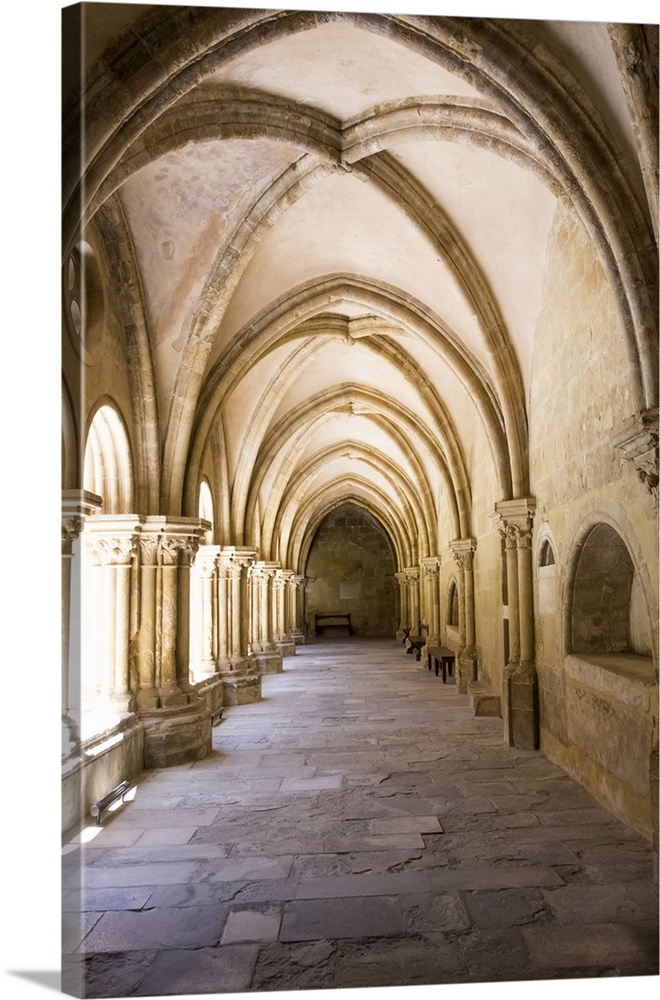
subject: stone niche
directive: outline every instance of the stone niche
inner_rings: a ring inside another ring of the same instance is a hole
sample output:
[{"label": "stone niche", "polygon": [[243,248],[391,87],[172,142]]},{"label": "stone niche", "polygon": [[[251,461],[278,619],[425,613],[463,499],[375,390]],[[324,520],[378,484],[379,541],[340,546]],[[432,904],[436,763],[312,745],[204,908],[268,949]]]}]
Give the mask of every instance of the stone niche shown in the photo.
[{"label": "stone niche", "polygon": [[395,579],[396,568],[393,550],[384,528],[370,513],[356,505],[348,503],[337,508],[321,522],[314,538],[307,562],[306,575],[309,579],[306,595],[306,622],[309,636],[314,636],[314,614],[350,613],[353,634],[358,636],[391,637],[397,630]]},{"label": "stone niche", "polygon": [[657,741],[658,683],[651,653],[651,624],[642,589],[626,544],[614,528],[602,522],[590,528],[577,553],[569,604],[563,673],[544,671],[542,696],[545,713],[541,744],[543,750],[583,784],[606,807],[651,840],[657,823],[654,783],[654,747]]}]

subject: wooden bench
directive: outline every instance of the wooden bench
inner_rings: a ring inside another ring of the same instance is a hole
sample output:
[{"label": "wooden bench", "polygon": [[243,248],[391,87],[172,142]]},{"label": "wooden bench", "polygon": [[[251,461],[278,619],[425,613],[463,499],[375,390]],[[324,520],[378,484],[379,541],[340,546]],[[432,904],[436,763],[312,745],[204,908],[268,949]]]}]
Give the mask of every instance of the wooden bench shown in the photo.
[{"label": "wooden bench", "polygon": [[351,613],[346,613],[318,614],[314,615],[315,623],[315,635],[323,635],[326,629],[334,630],[339,629],[344,630],[348,636],[352,636],[351,617]]},{"label": "wooden bench", "polygon": [[448,676],[452,676],[455,658],[455,652],[446,646],[431,646],[427,648],[427,663],[429,671],[434,667],[436,678],[439,674],[442,670],[442,680],[445,684]]},{"label": "wooden bench", "polygon": [[416,653],[416,659],[419,663],[421,659],[421,654],[422,648],[426,645],[427,637],[421,634],[409,634],[407,638],[410,645],[406,652],[408,654]]}]

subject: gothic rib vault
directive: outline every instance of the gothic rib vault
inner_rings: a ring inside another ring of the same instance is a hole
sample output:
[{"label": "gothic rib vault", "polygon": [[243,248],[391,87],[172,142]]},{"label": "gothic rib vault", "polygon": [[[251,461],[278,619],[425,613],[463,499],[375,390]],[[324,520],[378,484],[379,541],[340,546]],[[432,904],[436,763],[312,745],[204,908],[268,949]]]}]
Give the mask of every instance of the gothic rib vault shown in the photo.
[{"label": "gothic rib vault", "polygon": [[[77,783],[64,814],[72,820],[101,784],[80,777],[80,740],[104,738],[117,725],[140,749],[133,753],[133,768],[145,761],[169,763],[208,746],[208,716],[227,698],[258,697],[258,673],[292,652],[306,625],[301,595],[307,559],[317,528],[338,507],[351,502],[377,519],[391,541],[400,586],[399,626],[424,618],[461,659],[461,684],[477,683],[502,698],[504,738],[520,746],[538,747],[600,793],[607,806],[650,837],[657,803],[657,27],[311,12],[83,4],[83,77],[65,79],[63,193],[64,461],[67,573],[73,565],[72,632],[81,639],[65,645],[65,760]],[[611,649],[594,636],[579,644],[574,623],[582,579],[597,585],[579,558],[605,524],[623,543],[630,564],[628,636]],[[644,739],[621,766],[604,752],[590,759],[586,731],[608,740],[600,709],[581,719],[577,693],[582,683],[610,704],[610,667],[592,663],[587,681],[570,659],[623,652],[639,658]],[[115,638],[98,665],[87,645],[92,620]],[[93,568],[113,567],[112,618]],[[83,597],[76,596],[76,553],[93,552],[88,570],[83,570]],[[460,591],[460,622],[447,619],[452,586]],[[543,544],[552,546],[550,566],[542,566]],[[93,574],[85,609],[85,571]]]}]

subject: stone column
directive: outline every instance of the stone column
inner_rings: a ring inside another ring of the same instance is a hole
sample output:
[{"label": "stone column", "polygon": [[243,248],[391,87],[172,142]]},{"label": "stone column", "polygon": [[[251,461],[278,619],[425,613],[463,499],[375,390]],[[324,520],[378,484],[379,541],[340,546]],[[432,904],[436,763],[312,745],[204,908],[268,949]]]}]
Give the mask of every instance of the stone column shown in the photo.
[{"label": "stone column", "polygon": [[439,590],[439,570],[441,563],[440,556],[432,556],[422,559],[421,564],[426,594],[425,609],[425,620],[429,627],[429,632],[427,642],[429,646],[440,644],[440,613]]},{"label": "stone column", "polygon": [[158,708],[160,703],[157,687],[156,668],[156,650],[157,584],[159,538],[158,533],[143,532],[139,539],[140,568],[139,572],[140,582],[140,612],[137,642],[138,676],[137,707],[139,711],[149,711]]},{"label": "stone column", "polygon": [[197,518],[145,517],[140,539],[140,620],[137,646],[139,685],[137,700],[140,719],[144,726],[144,767],[160,767],[201,759],[209,753],[211,746],[210,712],[191,684],[189,633],[190,611],[190,564],[204,529]]},{"label": "stone column", "polygon": [[249,639],[250,595],[248,589],[248,567],[252,565],[256,554],[253,549],[231,546],[224,546],[219,549],[218,562],[218,619],[219,647],[218,668],[224,684],[224,701],[227,706],[255,702],[261,697],[261,676],[254,656],[248,651]]},{"label": "stone column", "polygon": [[291,651],[295,651],[292,643],[286,635],[284,623],[284,615],[286,580],[283,569],[279,565],[271,577],[271,590],[273,606],[272,611],[272,619],[273,641],[278,652],[283,656],[290,655]]},{"label": "stone column", "polygon": [[216,578],[217,586],[217,663],[219,671],[222,672],[230,669],[229,645],[230,597],[229,581],[231,576],[230,563],[231,556],[226,550],[221,548],[217,558],[217,574]]},{"label": "stone column", "polygon": [[81,686],[81,643],[80,594],[81,561],[79,555],[74,564],[73,544],[84,529],[86,518],[102,508],[102,498],[83,490],[70,490],[62,493],[62,573],[61,668],[62,754],[68,753],[80,740]]},{"label": "stone column", "polygon": [[419,580],[420,572],[419,567],[406,567],[404,571],[406,575],[408,584],[408,594],[409,620],[412,633],[416,634],[419,625],[420,619]]},{"label": "stone column", "polygon": [[217,569],[216,564],[220,546],[202,545],[198,550],[190,570],[190,668],[195,682],[211,677],[217,673],[217,664],[214,652],[216,645],[216,617],[214,613],[214,595]]},{"label": "stone column", "polygon": [[289,593],[290,601],[291,629],[290,631],[291,637],[295,645],[305,644],[305,636],[302,628],[303,616],[303,595],[304,577],[294,574],[290,577],[290,589]]},{"label": "stone column", "polygon": [[399,604],[399,627],[396,634],[396,639],[402,642],[404,639],[404,629],[411,629],[410,619],[408,593],[408,578],[404,570],[394,574],[398,584]]},{"label": "stone column", "polygon": [[282,672],[282,655],[276,648],[272,640],[270,584],[271,577],[276,570],[273,566],[264,562],[257,562],[253,569],[253,590],[255,599],[253,604],[257,618],[255,625],[255,658],[261,673],[271,673]]},{"label": "stone column", "polygon": [[536,505],[534,498],[521,498],[497,503],[494,510],[500,521],[500,531],[504,533],[506,546],[510,632],[510,660],[504,671],[502,702],[505,741],[510,745],[526,749],[537,749],[539,737],[538,706],[538,681],[535,663],[535,646],[532,579],[532,525]]},{"label": "stone column", "polygon": [[457,539],[449,544],[459,569],[461,610],[460,619],[461,636],[463,645],[457,658],[457,683],[461,692],[466,694],[469,683],[477,680],[478,666],[476,644],[474,594],[473,557],[477,542],[473,538]]},{"label": "stone column", "polygon": [[295,655],[295,645],[290,633],[290,606],[291,580],[293,576],[293,570],[287,569],[282,569],[280,579],[281,581],[277,589],[279,601],[279,620],[280,638],[276,645],[282,656],[288,656]]},{"label": "stone column", "polygon": [[124,714],[135,709],[135,698],[129,687],[130,599],[130,580],[141,522],[136,515],[99,515],[87,521],[83,539],[91,560],[91,606],[94,617],[94,626],[90,638],[88,666],[95,674],[96,708]]}]

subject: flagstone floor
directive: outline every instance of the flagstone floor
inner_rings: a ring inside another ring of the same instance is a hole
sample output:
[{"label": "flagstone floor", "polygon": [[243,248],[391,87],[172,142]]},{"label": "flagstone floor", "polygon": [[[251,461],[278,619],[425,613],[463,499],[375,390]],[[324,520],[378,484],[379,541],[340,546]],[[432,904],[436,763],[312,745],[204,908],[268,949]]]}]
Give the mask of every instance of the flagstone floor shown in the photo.
[{"label": "flagstone floor", "polygon": [[124,804],[107,815],[87,843],[82,836],[65,843],[63,867],[63,991],[91,997],[148,996],[658,975],[658,899],[650,844],[610,816],[584,790],[541,755],[504,746],[501,719],[473,718],[468,698],[426,670],[393,641],[330,640],[301,647],[284,661],[284,673],[264,676],[262,702],[229,708],[213,733],[213,754],[202,762],[142,773]]}]

